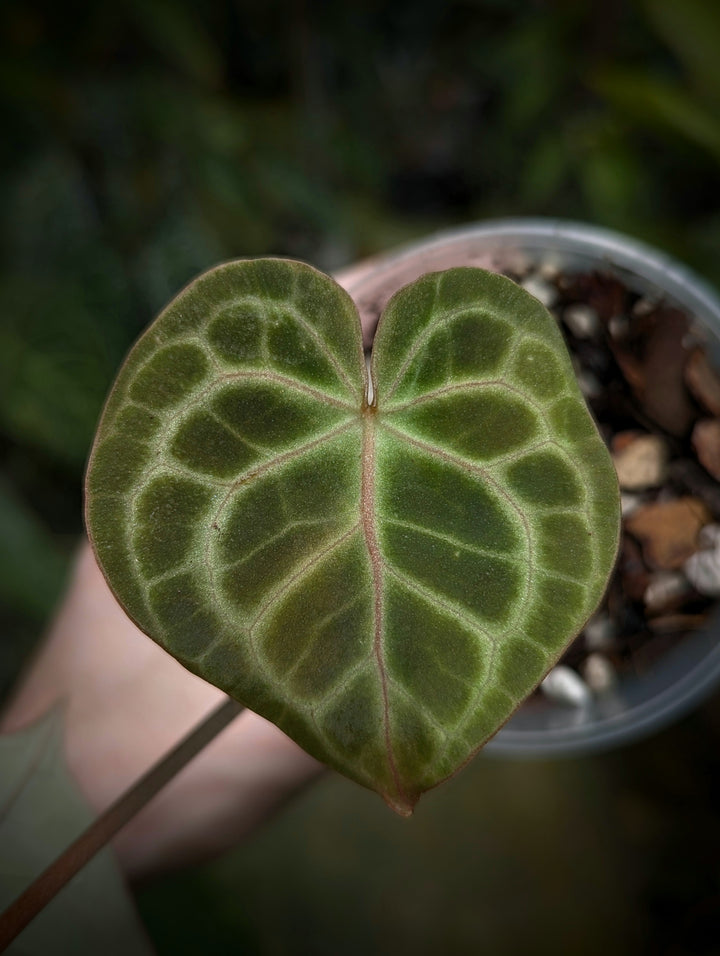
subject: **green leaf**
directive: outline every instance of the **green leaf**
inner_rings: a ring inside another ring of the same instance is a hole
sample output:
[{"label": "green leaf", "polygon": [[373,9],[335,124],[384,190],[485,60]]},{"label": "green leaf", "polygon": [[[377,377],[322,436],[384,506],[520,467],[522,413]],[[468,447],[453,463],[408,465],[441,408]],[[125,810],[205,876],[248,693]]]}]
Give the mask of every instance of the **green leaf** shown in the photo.
[{"label": "green leaf", "polygon": [[[63,753],[60,713],[54,712],[26,730],[0,737],[0,911],[4,910],[92,821],[92,815],[67,770]],[[139,922],[111,851],[106,848],[92,860],[48,905],[22,932],[8,950],[9,954],[71,956],[83,953],[101,953],[113,956],[130,953],[147,956],[153,951]]]},{"label": "green leaf", "polygon": [[644,126],[679,136],[707,151],[716,158],[720,158],[720,122],[716,110],[707,108],[690,94],[675,85],[660,78],[650,76],[644,71],[620,68],[613,68],[598,73],[593,80],[593,86],[597,93],[608,101],[618,110]]},{"label": "green leaf", "polygon": [[372,359],[373,400],[369,403],[359,317],[348,295],[330,279],[304,264],[277,259],[228,263],[197,279],[165,310],[132,350],[106,405],[87,473],[87,522],[101,566],[120,601],[139,626],[190,668],[274,722],[316,757],[379,793],[399,812],[408,813],[421,793],[455,772],[500,727],[550,668],[599,602],[614,561],[619,525],[617,484],[610,459],[582,400],[556,324],[542,305],[506,278],[466,267],[426,276],[395,295],[380,322]]},{"label": "green leaf", "polygon": [[680,3],[675,0],[645,0],[645,8],[649,19],[663,39],[677,55],[701,89],[720,103],[720,59],[717,54],[720,47],[720,8],[717,3],[706,0],[684,0]]},{"label": "green leaf", "polygon": [[213,86],[219,85],[222,73],[221,56],[212,39],[195,11],[184,9],[183,4],[166,0],[131,0],[129,11],[148,41],[157,48],[158,52],[181,69],[196,82]]}]

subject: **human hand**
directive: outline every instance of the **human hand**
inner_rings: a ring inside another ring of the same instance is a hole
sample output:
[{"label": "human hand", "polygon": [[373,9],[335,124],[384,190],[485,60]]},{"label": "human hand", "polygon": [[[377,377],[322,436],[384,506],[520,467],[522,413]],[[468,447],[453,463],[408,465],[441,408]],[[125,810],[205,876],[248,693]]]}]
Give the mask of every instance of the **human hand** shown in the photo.
[{"label": "human hand", "polygon": [[[195,676],[140,631],[121,610],[104,579],[86,542],[82,547],[67,594],[41,650],[0,724],[2,732],[11,732],[34,722],[58,702],[63,705],[65,750],[69,768],[92,809],[99,814],[224,699],[221,691]],[[246,710],[228,726],[123,829],[113,843],[124,871],[131,877],[210,857],[239,841],[294,794],[320,774],[322,767],[268,721]]]}]

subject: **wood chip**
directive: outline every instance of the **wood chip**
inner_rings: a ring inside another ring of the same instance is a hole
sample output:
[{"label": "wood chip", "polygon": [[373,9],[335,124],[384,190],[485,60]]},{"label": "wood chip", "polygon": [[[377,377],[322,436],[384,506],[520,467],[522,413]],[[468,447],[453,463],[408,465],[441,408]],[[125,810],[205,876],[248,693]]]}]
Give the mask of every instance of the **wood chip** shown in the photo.
[{"label": "wood chip", "polygon": [[680,458],[671,461],[669,468],[669,475],[672,481],[682,492],[701,499],[714,514],[720,520],[720,483],[710,477],[708,473],[695,461],[688,458]]},{"label": "wood chip", "polygon": [[685,382],[692,393],[701,405],[714,416],[720,417],[720,375],[710,364],[704,349],[699,347],[694,349],[688,358],[685,367]]},{"label": "wood chip", "polygon": [[692,443],[697,453],[699,461],[711,476],[720,482],[720,418],[700,420],[695,426],[692,435]]},{"label": "wood chip", "polygon": [[688,327],[687,316],[678,310],[668,307],[661,307],[649,315],[637,319],[628,337],[621,342],[611,341],[611,348],[627,382],[648,418],[672,435],[679,437],[686,435],[697,417],[697,411],[685,383],[685,368],[688,356],[684,343]]},{"label": "wood chip", "polygon": [[614,317],[625,313],[628,302],[628,291],[625,285],[612,275],[596,272],[562,276],[560,287],[565,294],[568,302],[582,302],[593,308],[602,322],[607,323]]},{"label": "wood chip", "polygon": [[639,436],[644,433],[636,430],[626,430],[620,431],[614,434],[611,439],[611,450],[613,454],[624,452]]},{"label": "wood chip", "polygon": [[617,566],[619,572],[623,595],[631,601],[642,601],[650,580],[650,574],[643,560],[640,545],[630,537],[624,536],[622,541]]},{"label": "wood chip", "polygon": [[645,505],[637,509],[625,522],[626,531],[640,542],[645,561],[651,568],[671,570],[680,568],[688,558],[699,549],[698,536],[702,527],[712,521],[712,515],[701,500],[691,497]]},{"label": "wood chip", "polygon": [[647,623],[650,629],[654,634],[680,635],[699,628],[704,624],[708,616],[707,614],[671,614],[654,618]]}]

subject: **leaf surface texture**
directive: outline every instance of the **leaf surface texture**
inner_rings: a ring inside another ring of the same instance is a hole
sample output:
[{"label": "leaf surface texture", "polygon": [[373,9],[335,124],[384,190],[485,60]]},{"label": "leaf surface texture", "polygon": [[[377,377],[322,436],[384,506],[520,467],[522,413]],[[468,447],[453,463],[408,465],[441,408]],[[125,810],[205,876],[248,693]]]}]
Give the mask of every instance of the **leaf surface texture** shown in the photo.
[{"label": "leaf surface texture", "polygon": [[452,774],[508,719],[578,632],[601,598],[615,557],[619,530],[618,492],[612,464],[583,401],[555,321],[538,302],[505,277],[466,267],[429,275],[396,293],[380,321],[371,362],[373,400],[370,404],[360,325],[355,305],[337,283],[308,266],[283,259],[227,263],[200,277],[171,303],[132,350],[107,401],[87,472],[87,523],[98,559],[118,599],[141,628],[191,669],[282,728],[314,756],[381,794],[398,812],[409,813],[421,793]]}]

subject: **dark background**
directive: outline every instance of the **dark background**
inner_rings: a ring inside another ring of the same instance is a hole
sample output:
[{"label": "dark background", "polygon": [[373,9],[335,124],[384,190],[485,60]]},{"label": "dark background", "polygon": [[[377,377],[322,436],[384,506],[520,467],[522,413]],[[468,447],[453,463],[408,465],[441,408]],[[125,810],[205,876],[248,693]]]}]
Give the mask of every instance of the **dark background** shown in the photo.
[{"label": "dark background", "polygon": [[[450,225],[509,215],[563,216],[614,227],[659,245],[720,285],[720,4],[712,0],[411,2],[342,4],[336,2],[129,0],[107,3],[6,0],[0,8],[0,605],[0,694],[6,694],[39,637],[59,593],[81,529],[81,473],[103,396],[127,348],[162,305],[196,273],[225,258],[262,254],[291,254],[328,270]],[[720,702],[716,697],[683,723],[639,745],[609,755],[570,762],[514,763],[481,758],[454,781],[427,797],[410,823],[395,819],[376,798],[337,778],[328,778],[249,844],[214,865],[161,880],[138,894],[142,912],[160,952],[329,953],[720,953]]]}]

